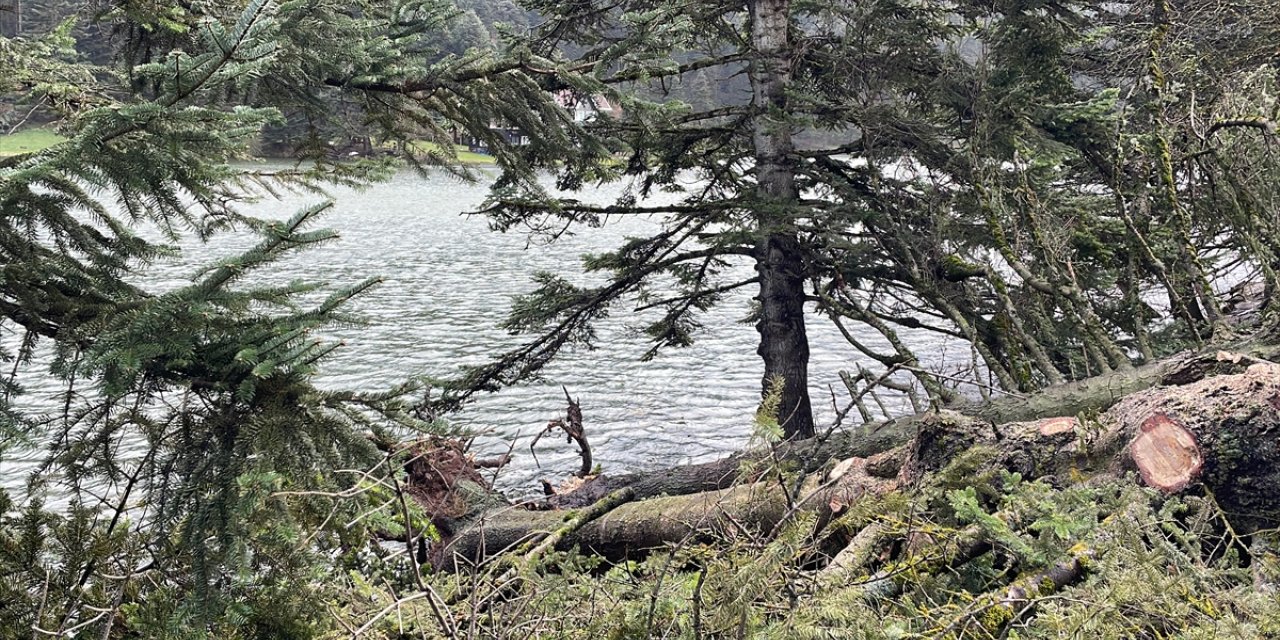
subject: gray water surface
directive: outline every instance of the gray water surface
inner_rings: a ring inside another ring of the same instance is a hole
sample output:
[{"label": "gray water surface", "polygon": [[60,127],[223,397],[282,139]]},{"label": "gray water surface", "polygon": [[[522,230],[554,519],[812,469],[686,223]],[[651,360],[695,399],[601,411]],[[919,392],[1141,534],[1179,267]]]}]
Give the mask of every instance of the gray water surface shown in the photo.
[{"label": "gray water surface", "polygon": [[[334,330],[327,336],[348,343],[323,364],[320,385],[380,391],[410,376],[451,374],[461,365],[480,363],[522,340],[497,328],[509,309],[511,296],[531,290],[534,271],[555,271],[579,283],[599,282],[600,276],[582,274],[580,255],[612,249],[629,236],[644,235],[660,227],[657,219],[630,216],[600,229],[583,229],[548,246],[520,233],[492,233],[483,217],[463,215],[483,203],[488,186],[465,183],[442,173],[428,177],[407,173],[363,191],[333,190],[337,205],[321,221],[342,236],[338,242],[286,258],[256,276],[277,283],[300,280],[329,282],[335,287],[382,275],[386,281],[350,307],[368,320],[367,326]],[[577,451],[561,437],[546,437],[538,444],[538,467],[529,453],[529,440],[565,408],[561,384],[580,400],[595,456],[606,472],[615,473],[715,459],[748,443],[763,368],[755,353],[757,335],[752,325],[742,323],[755,287],[738,289],[705,318],[694,347],[666,351],[652,362],[639,361],[648,345],[636,328],[646,315],[632,313],[633,305],[620,306],[601,326],[600,349],[567,352],[545,370],[545,380],[483,397],[449,420],[456,425],[490,435],[477,440],[481,455],[501,453],[513,446],[514,461],[502,474],[500,485],[518,493],[535,488],[537,478],[561,479],[577,468]],[[825,319],[811,314],[809,323],[812,346],[811,382],[819,420],[832,420],[829,385],[840,389],[839,370],[856,368],[857,356]],[[182,258],[152,266],[142,278],[159,288],[184,285],[197,267],[245,249],[257,240],[250,232],[222,234],[208,243],[186,242]],[[967,350],[926,333],[901,332],[927,361],[967,360]],[[266,218],[287,218],[299,208],[323,199],[308,193],[248,206],[246,212]],[[15,488],[24,482],[38,451],[20,454],[0,462],[4,487]],[[24,400],[33,410],[52,404],[57,386],[36,384]],[[605,204],[620,191],[614,186],[576,196]],[[858,334],[877,346],[884,343],[865,330]],[[752,275],[749,264],[737,266],[743,279]],[[902,399],[892,400],[890,410],[905,411]]]}]

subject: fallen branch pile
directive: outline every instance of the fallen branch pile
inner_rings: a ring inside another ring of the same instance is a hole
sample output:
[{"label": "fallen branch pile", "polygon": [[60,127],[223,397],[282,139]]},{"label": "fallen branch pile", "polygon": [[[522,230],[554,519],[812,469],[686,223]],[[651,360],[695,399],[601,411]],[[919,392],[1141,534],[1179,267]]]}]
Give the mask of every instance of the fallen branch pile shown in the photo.
[{"label": "fallen branch pile", "polygon": [[[1008,638],[1014,629],[1046,624],[1071,606],[1056,595],[1068,589],[1081,601],[1099,597],[1078,590],[1168,578],[1266,592],[1280,582],[1275,531],[1280,524],[1280,366],[1248,353],[1221,352],[1176,358],[1117,379],[1066,386],[1043,397],[1002,400],[985,406],[932,411],[809,442],[784,443],[773,450],[645,477],[597,478],[569,494],[550,497],[540,510],[509,507],[483,510],[433,546],[430,558],[436,568],[469,578],[457,581],[449,600],[459,619],[484,615],[492,624],[539,599],[548,582],[597,580],[568,567],[604,565],[644,575],[652,598],[644,629],[662,621],[661,598],[674,597],[690,609],[662,624],[730,632],[736,625],[780,624],[794,632],[803,624],[827,625],[841,616],[902,614],[903,625],[926,637]],[[1186,625],[1153,621],[1155,613],[1114,612],[1142,619],[1149,637],[1159,637]],[[556,506],[584,502],[594,496],[589,509],[565,510]],[[838,616],[828,607],[837,601],[848,610]],[[751,576],[761,584],[731,586]],[[565,551],[587,560],[566,563]],[[1051,411],[1067,405],[1074,413]]]}]

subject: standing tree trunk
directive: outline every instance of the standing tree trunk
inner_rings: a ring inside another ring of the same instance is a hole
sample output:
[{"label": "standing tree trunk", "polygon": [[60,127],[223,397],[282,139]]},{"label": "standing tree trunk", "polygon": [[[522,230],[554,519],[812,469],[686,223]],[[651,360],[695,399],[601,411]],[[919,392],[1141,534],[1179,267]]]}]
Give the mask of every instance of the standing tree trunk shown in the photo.
[{"label": "standing tree trunk", "polygon": [[794,151],[790,127],[786,120],[787,92],[792,77],[790,53],[789,0],[751,0],[749,4],[752,46],[757,55],[750,72],[755,104],[752,128],[759,202],[756,217],[760,237],[756,246],[756,267],[760,281],[758,330],[761,336],[758,351],[765,365],[762,393],[781,392],[777,418],[787,438],[805,438],[815,434],[807,380],[809,352],[804,319],[804,297],[805,271],[802,248],[791,219],[799,199],[795,184]]}]

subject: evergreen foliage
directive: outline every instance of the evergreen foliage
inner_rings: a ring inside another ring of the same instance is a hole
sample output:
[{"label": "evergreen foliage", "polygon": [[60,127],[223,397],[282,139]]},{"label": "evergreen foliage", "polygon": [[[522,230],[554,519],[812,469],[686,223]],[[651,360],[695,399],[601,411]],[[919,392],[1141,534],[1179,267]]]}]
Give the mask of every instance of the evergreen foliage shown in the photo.
[{"label": "evergreen foliage", "polygon": [[[569,552],[518,566],[525,596],[475,598],[478,581],[424,573],[412,548],[436,528],[401,490],[399,440],[443,428],[419,417],[536,375],[563,347],[595,345],[595,323],[626,301],[660,313],[645,328],[657,353],[692,342],[702,313],[738,288],[759,287],[756,320],[766,367],[757,434],[769,441],[813,432],[806,387],[805,305],[836,321],[856,351],[884,365],[884,376],[911,376],[934,405],[956,397],[948,378],[925,370],[897,332],[921,329],[967,341],[980,390],[1021,391],[1119,369],[1235,331],[1222,289],[1253,276],[1262,282],[1263,319],[1274,332],[1277,286],[1275,39],[1280,13],[1266,1],[1100,3],[751,0],[741,3],[634,0],[453,5],[439,1],[219,0],[163,4],[123,1],[80,7],[52,1],[0,43],[0,93],[67,137],[48,149],[0,157],[0,357],[0,451],[44,446],[47,455],[21,495],[0,494],[0,637],[250,638],[442,635],[592,637],[1130,637],[1265,637],[1280,633],[1275,597],[1251,591],[1250,579],[1274,554],[1246,566],[1240,540],[1210,496],[1166,499],[1127,483],[1052,485],[954,467],[920,492],[859,501],[834,527],[851,535],[874,525],[894,553],[873,554],[849,575],[823,578],[818,523],[800,516],[773,532],[736,531],[612,568]],[[462,130],[487,142],[503,170],[487,209],[495,229],[557,235],[638,214],[660,217],[660,231],[583,262],[609,279],[597,287],[539,273],[536,292],[517,298],[507,328],[536,337],[445,386],[434,407],[411,382],[380,393],[321,390],[312,378],[334,346],[316,336],[328,326],[360,322],[343,308],[378,282],[259,284],[253,277],[284,256],[334,239],[315,224],[330,204],[320,203],[279,222],[246,217],[237,205],[282,190],[368,184],[398,165],[453,164],[453,135]],[[189,284],[163,293],[142,287],[137,276],[186,237],[205,239],[233,227],[257,232],[259,244],[192,274]],[[42,348],[51,354],[64,405],[46,416],[23,411],[22,376]],[[307,162],[269,175],[232,166],[265,140]],[[579,126],[551,93],[620,102],[625,113]],[[624,180],[624,196],[605,207],[555,193],[539,179],[550,170],[560,192]],[[333,157],[355,138],[389,154],[347,163]],[[1065,564],[1084,576],[1061,593],[1045,573]],[[494,124],[523,131],[531,143],[512,147]],[[867,345],[849,322],[873,329],[889,347]],[[655,193],[677,193],[675,205],[645,203]],[[739,76],[743,95],[710,84]],[[755,277],[732,278],[739,264],[755,266]],[[408,543],[392,554],[375,535]],[[86,49],[75,38],[110,33]],[[801,479],[771,470],[784,487]]]},{"label": "evergreen foliage", "polygon": [[[1025,392],[1060,382],[1118,370],[1236,331],[1230,308],[1250,305],[1243,282],[1272,283],[1276,207],[1267,174],[1274,165],[1274,59],[1263,44],[1276,27],[1274,8],[1266,3],[1044,3],[785,2],[787,74],[782,98],[765,98],[766,59],[750,28],[765,4],[636,2],[534,4],[547,20],[527,42],[535,51],[564,53],[584,75],[568,85],[582,94],[605,94],[625,105],[623,118],[599,118],[587,128],[622,158],[607,167],[570,162],[558,171],[557,187],[576,191],[602,180],[628,185],[615,205],[594,206],[515,179],[496,191],[490,212],[498,229],[527,228],[553,235],[631,215],[662,216],[663,231],[585,260],[585,268],[609,276],[602,286],[582,289],[550,275],[514,308],[512,329],[543,332],[541,337],[472,376],[480,387],[505,384],[537,371],[561,346],[592,343],[590,325],[618,303],[662,312],[645,327],[656,349],[688,345],[699,326],[697,315],[735,289],[786,282],[760,291],[750,316],[766,331],[774,298],[801,299],[838,325],[855,350],[935,404],[950,401],[957,376],[967,390]],[[749,103],[700,106],[652,92],[708,74],[749,77],[758,92]],[[898,334],[921,330],[970,343],[974,361],[934,376]],[[767,377],[775,374],[769,345],[800,354],[804,325],[792,317],[789,329],[761,335]],[[762,169],[794,182],[795,195],[771,197]],[[785,134],[796,148],[778,155],[762,154],[760,140]],[[643,197],[664,191],[679,194],[676,205],[646,204]],[[755,264],[755,278],[734,278],[730,264]],[[804,367],[797,355],[785,375],[798,386]],[[1266,283],[1263,308],[1273,309],[1275,285]],[[793,393],[783,403],[792,410],[807,404]]]},{"label": "evergreen foliage", "polygon": [[[0,610],[0,638],[39,634],[190,638],[311,638],[330,624],[318,602],[333,598],[340,584],[324,578],[374,544],[371,532],[393,529],[383,512],[389,443],[442,427],[415,417],[420,388],[411,382],[380,393],[320,390],[312,377],[335,345],[316,337],[323,328],[360,321],[343,310],[349,300],[375,287],[377,278],[342,284],[297,282],[265,287],[254,277],[283,256],[332,241],[334,234],[315,225],[330,203],[311,206],[280,222],[242,215],[237,205],[287,189],[319,190],[327,184],[363,184],[387,174],[395,158],[337,163],[328,156],[327,135],[376,135],[380,143],[451,139],[453,129],[469,127],[486,137],[493,119],[556,120],[566,116],[521,70],[527,57],[499,58],[493,51],[451,55],[432,46],[432,39],[454,12],[440,2],[365,3],[254,0],[162,6],[126,2],[98,8],[96,24],[121,38],[110,65],[93,64],[76,53],[73,20],[36,37],[0,38],[0,90],[52,108],[64,143],[0,159],[0,327],[20,340],[6,341],[1,446],[45,449],[47,454],[22,495],[0,498],[0,567],[6,577]],[[205,239],[233,227],[258,233],[259,244],[192,274],[189,285],[158,293],[136,284],[150,262],[173,255],[181,238]],[[314,161],[293,171],[253,172],[229,164],[248,155],[262,130],[286,113],[305,114],[304,156]],[[43,416],[22,411],[21,381],[38,353],[52,353],[52,372],[63,384],[63,409]],[[566,143],[561,127],[551,126],[532,148]],[[440,144],[435,160],[450,161],[453,145]],[[406,152],[402,158],[423,169],[423,160]]]},{"label": "evergreen foliage", "polygon": [[[640,560],[602,567],[598,559],[571,551],[554,555],[520,575],[521,590],[495,599],[474,592],[497,576],[501,567],[480,566],[477,577],[429,576],[424,598],[401,597],[357,583],[353,587],[372,596],[352,609],[356,620],[372,620],[366,630],[373,637],[450,637],[455,631],[488,638],[809,638],[994,640],[998,638],[1267,638],[1280,631],[1280,606],[1274,594],[1255,588],[1256,570],[1244,559],[1242,542],[1210,497],[1166,498],[1127,479],[1058,488],[1012,475],[973,477],[974,459],[960,460],[920,491],[863,498],[830,525],[804,515],[770,533],[737,526],[707,533]],[[881,532],[863,563],[835,572],[823,569],[834,539],[845,540],[872,526]],[[1047,571],[1078,562],[1078,575],[1064,587],[1044,582]],[[1024,589],[1025,595],[1010,600],[1011,588]],[[426,598],[438,598],[439,616]]]}]

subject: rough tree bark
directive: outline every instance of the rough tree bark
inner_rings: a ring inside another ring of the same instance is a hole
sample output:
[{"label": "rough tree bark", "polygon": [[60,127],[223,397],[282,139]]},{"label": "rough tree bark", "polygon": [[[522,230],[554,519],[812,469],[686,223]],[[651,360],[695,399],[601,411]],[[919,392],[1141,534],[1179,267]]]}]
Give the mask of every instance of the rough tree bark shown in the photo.
[{"label": "rough tree bark", "polygon": [[[819,487],[813,479],[793,509],[776,483],[753,483],[690,495],[662,497],[623,505],[565,538],[561,544],[615,560],[686,539],[744,529],[768,532],[791,513],[806,509],[824,518],[868,494],[915,487],[962,453],[983,446],[988,466],[1020,472],[1026,478],[1055,478],[1058,483],[1079,476],[1115,476],[1135,470],[1143,482],[1166,493],[1197,490],[1211,493],[1242,532],[1280,525],[1280,366],[1236,354],[1223,354],[1217,357],[1185,360],[1183,368],[1165,370],[1167,385],[1133,393],[1093,419],[1067,415],[1036,420],[998,423],[950,411],[927,414],[902,423],[913,433],[905,445],[889,437],[834,468]],[[450,568],[459,560],[474,561],[531,537],[555,530],[567,515],[563,511],[508,511],[488,514],[437,549],[437,564]],[[1232,367],[1233,373],[1204,376],[1221,367]]]},{"label": "rough tree bark", "polygon": [[804,317],[805,269],[802,250],[791,217],[800,197],[795,184],[794,149],[790,126],[786,121],[787,93],[791,77],[790,0],[753,0],[748,3],[751,22],[751,44],[757,55],[750,68],[755,110],[752,125],[758,204],[756,223],[760,238],[755,247],[756,268],[760,279],[758,331],[761,337],[758,352],[765,365],[762,394],[767,396],[776,384],[781,384],[778,420],[787,438],[806,438],[814,436],[814,424],[808,390],[808,372],[809,350]]}]

